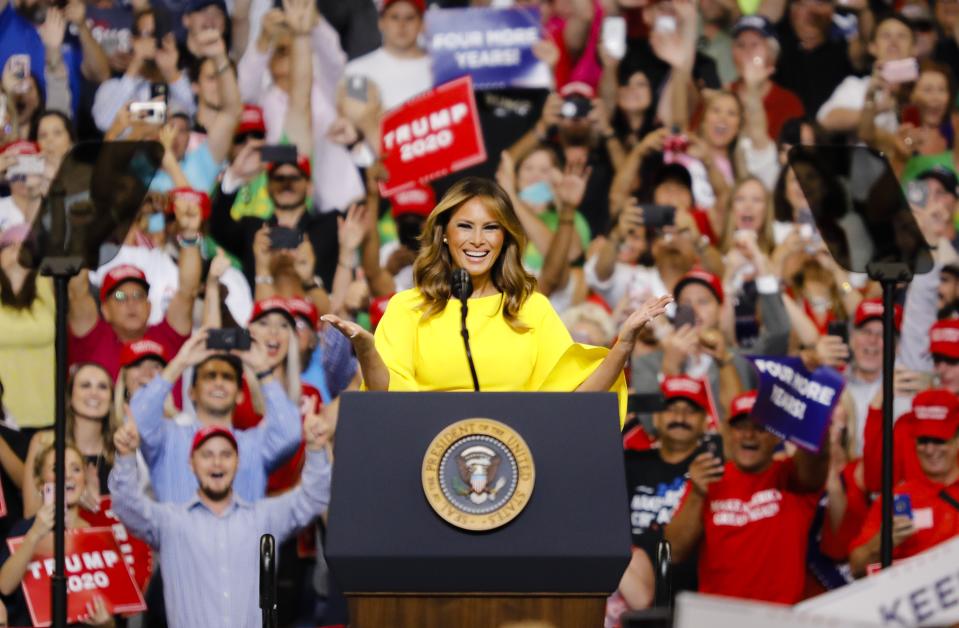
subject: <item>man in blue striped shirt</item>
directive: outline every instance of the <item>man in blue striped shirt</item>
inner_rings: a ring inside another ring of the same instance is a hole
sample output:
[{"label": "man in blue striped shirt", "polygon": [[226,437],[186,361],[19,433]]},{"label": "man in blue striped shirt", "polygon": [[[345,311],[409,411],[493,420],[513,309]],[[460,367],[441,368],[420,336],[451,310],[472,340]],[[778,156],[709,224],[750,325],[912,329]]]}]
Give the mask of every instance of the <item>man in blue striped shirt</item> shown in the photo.
[{"label": "man in blue striped shirt", "polygon": [[[217,425],[231,430],[233,412],[242,397],[240,359],[256,374],[264,398],[265,410],[263,420],[254,428],[234,432],[238,445],[240,462],[234,489],[245,500],[252,501],[265,496],[268,473],[291,455],[300,443],[301,431],[299,410],[272,375],[264,349],[255,341],[249,351],[234,351],[232,355],[206,348],[207,332],[201,330],[186,341],[174,359],[148,384],[139,390],[131,399],[131,411],[141,438],[141,451],[148,466],[155,495],[159,501],[181,503],[191,499],[196,494],[197,482],[186,463],[194,434],[204,426]],[[173,420],[164,419],[163,401],[186,368],[195,367],[191,394],[196,414],[183,412]]]},{"label": "man in blue striped shirt", "polygon": [[330,496],[331,466],[327,446],[333,431],[332,421],[318,414],[309,414],[303,426],[306,439],[306,459],[299,486],[281,496],[249,502],[234,494],[233,483],[239,464],[237,441],[232,431],[219,425],[203,426],[193,437],[189,462],[199,487],[192,499],[184,504],[157,503],[144,494],[138,483],[135,453],[139,440],[135,425],[129,422],[117,430],[114,439],[118,456],[109,479],[114,512],[132,533],[147,541],[157,553],[164,578],[164,598],[168,622],[171,628],[238,628],[260,626],[261,616],[258,607],[258,563],[259,537],[269,532],[281,543],[326,510]]}]

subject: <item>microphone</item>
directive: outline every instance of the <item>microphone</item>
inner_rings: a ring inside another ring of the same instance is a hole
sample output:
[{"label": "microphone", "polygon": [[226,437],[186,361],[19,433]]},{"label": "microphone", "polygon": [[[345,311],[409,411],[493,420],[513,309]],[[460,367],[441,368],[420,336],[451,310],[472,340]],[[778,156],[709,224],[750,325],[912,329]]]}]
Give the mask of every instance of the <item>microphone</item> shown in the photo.
[{"label": "microphone", "polygon": [[275,538],[270,534],[263,534],[260,540],[260,569],[259,592],[259,605],[261,609],[264,628],[276,628],[278,618],[276,604],[276,571]]},{"label": "microphone", "polygon": [[466,323],[468,308],[467,302],[473,291],[471,278],[468,272],[464,269],[460,268],[453,269],[451,280],[451,291],[453,296],[461,301],[461,335],[463,339],[466,355],[470,370],[474,386],[474,391],[479,392],[480,390],[478,379],[470,348],[468,331]]}]

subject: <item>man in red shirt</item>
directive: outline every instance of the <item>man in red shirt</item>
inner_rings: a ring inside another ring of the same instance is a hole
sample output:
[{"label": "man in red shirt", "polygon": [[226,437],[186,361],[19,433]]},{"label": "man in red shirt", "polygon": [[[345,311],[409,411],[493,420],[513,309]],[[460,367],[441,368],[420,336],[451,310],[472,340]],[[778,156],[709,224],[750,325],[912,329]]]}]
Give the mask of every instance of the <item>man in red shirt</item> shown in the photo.
[{"label": "man in red shirt", "polygon": [[[921,476],[905,480],[895,487],[896,511],[907,497],[910,506],[893,517],[893,558],[898,559],[910,557],[959,535],[959,397],[942,388],[920,392],[913,402],[913,412],[900,420],[909,436],[922,472]],[[880,549],[881,498],[873,503],[859,536],[853,541],[850,562],[853,574],[862,577],[870,564],[878,562]]]},{"label": "man in red shirt", "polygon": [[[955,395],[959,395],[959,319],[939,320],[930,327],[930,348],[939,387]],[[881,394],[877,394],[871,403],[866,419],[863,440],[863,467],[866,490],[877,492],[881,489],[881,474],[882,458],[881,453],[882,429]],[[914,437],[909,428],[912,413],[907,413],[896,421],[894,429],[894,482],[921,480],[924,474],[914,444]]]},{"label": "man in red shirt", "polygon": [[149,284],[143,271],[133,265],[121,265],[113,268],[104,276],[99,293],[100,309],[90,292],[86,270],[70,281],[68,322],[69,328],[68,360],[70,364],[85,361],[92,361],[102,365],[115,380],[120,370],[120,355],[124,343],[146,338],[157,342],[164,347],[166,355],[175,355],[191,332],[194,300],[200,281],[201,263],[198,242],[182,244],[179,257],[179,286],[168,307],[163,321],[155,325],[148,325],[151,305],[148,299]]},{"label": "man in red shirt", "polygon": [[699,588],[701,592],[794,605],[801,599],[804,587],[808,532],[828,470],[828,442],[817,455],[799,449],[793,457],[775,460],[773,454],[781,441],[750,416],[753,406],[738,396],[733,402],[726,432],[727,452],[731,459],[726,464],[708,452],[698,455],[690,465],[688,482],[681,503],[665,531],[665,537],[672,544],[673,560],[681,563],[699,546]]}]

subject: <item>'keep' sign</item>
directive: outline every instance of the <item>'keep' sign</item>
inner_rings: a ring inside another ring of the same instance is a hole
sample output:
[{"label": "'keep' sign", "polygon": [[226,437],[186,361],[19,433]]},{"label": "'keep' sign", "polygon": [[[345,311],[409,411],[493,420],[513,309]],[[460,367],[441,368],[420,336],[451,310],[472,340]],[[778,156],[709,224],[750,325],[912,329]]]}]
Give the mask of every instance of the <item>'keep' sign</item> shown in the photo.
[{"label": "'keep' sign", "polygon": [[386,113],[381,122],[381,157],[388,174],[386,182],[381,184],[381,194],[390,196],[419,182],[426,182],[469,167],[486,160],[486,153],[477,112],[471,78],[467,76],[450,82],[423,93]]}]

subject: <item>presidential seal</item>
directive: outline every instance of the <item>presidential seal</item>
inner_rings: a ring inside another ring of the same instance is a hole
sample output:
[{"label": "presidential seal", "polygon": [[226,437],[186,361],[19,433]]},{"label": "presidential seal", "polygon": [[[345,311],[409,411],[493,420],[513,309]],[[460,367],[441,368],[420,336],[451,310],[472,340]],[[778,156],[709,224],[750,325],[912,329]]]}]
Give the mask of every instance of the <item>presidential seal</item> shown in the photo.
[{"label": "presidential seal", "polygon": [[460,421],[448,426],[436,436],[427,449],[422,466],[422,483],[427,500],[438,515],[452,525],[466,530],[481,531],[491,530],[504,525],[519,515],[529,500],[533,489],[535,476],[533,460],[528,445],[518,433],[504,423],[484,418],[473,418]]}]

